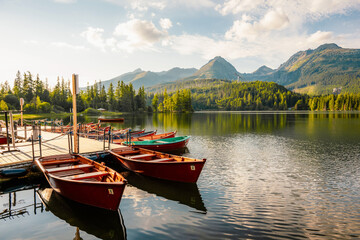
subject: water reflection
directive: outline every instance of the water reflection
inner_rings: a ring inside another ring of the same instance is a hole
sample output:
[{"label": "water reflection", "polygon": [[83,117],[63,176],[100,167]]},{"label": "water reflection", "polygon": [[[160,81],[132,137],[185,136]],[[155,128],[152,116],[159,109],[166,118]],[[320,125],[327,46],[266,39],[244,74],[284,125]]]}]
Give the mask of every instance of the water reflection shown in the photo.
[{"label": "water reflection", "polygon": [[188,206],[204,213],[206,213],[207,210],[204,204],[197,185],[196,183],[180,183],[160,180],[140,175],[132,172],[126,171],[121,173],[129,182],[129,184],[149,193],[153,193],[166,199],[176,201],[180,203]]},{"label": "water reflection", "polygon": [[[22,217],[26,217],[31,215],[32,213],[36,215],[38,211],[43,212],[44,208],[42,203],[37,201],[35,193],[35,188],[34,184],[29,186],[20,186],[17,190],[13,189],[2,190],[0,197],[0,219],[5,221],[17,219]],[[31,191],[33,191],[33,197],[32,201],[28,199],[24,199],[23,195]]]},{"label": "water reflection", "polygon": [[85,206],[64,198],[58,194],[51,188],[44,188],[37,191],[40,198],[46,206],[46,211],[50,210],[54,215],[61,219],[62,219],[72,226],[76,226],[81,230],[102,239],[126,239],[126,231],[120,211],[111,211]]}]

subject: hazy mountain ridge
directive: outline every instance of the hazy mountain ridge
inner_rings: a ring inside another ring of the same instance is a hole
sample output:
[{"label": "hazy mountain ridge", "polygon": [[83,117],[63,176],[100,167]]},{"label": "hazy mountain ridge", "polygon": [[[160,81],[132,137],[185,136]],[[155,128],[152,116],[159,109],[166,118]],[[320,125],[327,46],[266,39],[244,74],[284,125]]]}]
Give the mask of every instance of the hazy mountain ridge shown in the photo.
[{"label": "hazy mountain ridge", "polygon": [[105,86],[106,90],[109,86],[111,82],[115,88],[116,84],[117,86],[118,81],[122,81],[127,84],[132,83],[133,87],[136,89],[140,88],[141,86],[148,87],[158,84],[174,81],[178,79],[183,78],[190,76],[198,70],[194,68],[180,68],[176,67],[167,71],[157,72],[148,71],[144,71],[139,68],[132,72],[126,73],[106,81],[102,81],[101,84]]},{"label": "hazy mountain ridge", "polygon": [[132,83],[135,89],[144,86],[149,91],[154,91],[167,87],[173,89],[173,86],[183,86],[183,81],[188,88],[190,83],[198,85],[202,79],[213,79],[249,81],[269,81],[277,83],[286,87],[291,90],[303,93],[322,94],[332,93],[333,88],[337,88],[341,87],[343,92],[360,92],[360,49],[350,49],[342,48],[337,45],[332,43],[322,45],[315,49],[310,49],[298,52],[293,55],[276,69],[272,69],[266,66],[262,66],[252,73],[246,73],[240,74],[235,67],[223,58],[219,56],[212,59],[198,70],[194,68],[182,69],[184,68],[173,68],[167,71],[157,72],[145,71],[138,69],[132,72],[126,73],[102,83],[107,88],[111,81],[115,87],[118,81],[123,81],[127,84]]},{"label": "hazy mountain ridge", "polygon": [[300,51],[293,55],[284,63],[279,66],[273,73],[266,75],[246,74],[244,75],[245,79],[250,80],[272,81],[287,87],[288,89],[304,93],[321,94],[327,94],[332,92],[333,88],[342,88],[344,92],[359,92],[360,88],[359,84],[360,78],[360,49],[348,49],[342,48],[334,44],[324,44],[313,50]]}]

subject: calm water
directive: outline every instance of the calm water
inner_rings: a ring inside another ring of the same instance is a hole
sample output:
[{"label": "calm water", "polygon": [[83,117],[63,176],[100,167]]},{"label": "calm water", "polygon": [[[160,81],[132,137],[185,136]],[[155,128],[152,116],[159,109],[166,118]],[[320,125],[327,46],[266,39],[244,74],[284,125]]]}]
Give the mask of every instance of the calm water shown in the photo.
[{"label": "calm water", "polygon": [[[360,239],[360,113],[245,113],[234,112],[228,113],[161,114],[157,115],[125,115],[126,121],[121,125],[113,125],[118,128],[131,127],[135,129],[157,129],[159,133],[178,130],[178,135],[190,135],[191,139],[184,155],[196,158],[208,158],[197,184],[176,184],[139,176],[125,172],[129,182],[120,205],[120,212],[115,214],[100,212],[92,213],[91,209],[75,205],[56,195],[51,195],[49,189],[30,189],[0,195],[0,213],[11,206],[13,215],[0,220],[0,239],[76,239],[76,233],[85,239],[224,239]],[[80,121],[95,121],[95,119],[81,117]],[[48,206],[42,204],[39,196]]]}]

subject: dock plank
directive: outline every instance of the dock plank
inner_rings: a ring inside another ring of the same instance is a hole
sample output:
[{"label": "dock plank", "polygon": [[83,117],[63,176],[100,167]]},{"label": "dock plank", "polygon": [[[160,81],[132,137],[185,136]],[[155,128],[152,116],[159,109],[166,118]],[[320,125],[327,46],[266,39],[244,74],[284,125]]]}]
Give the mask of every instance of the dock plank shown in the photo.
[{"label": "dock plank", "polygon": [[[42,143],[41,148],[42,157],[54,155],[65,154],[69,153],[68,146],[68,136],[58,133],[54,133],[42,131],[41,134]],[[20,143],[16,143],[16,148],[20,151],[5,152],[0,155],[0,167],[9,167],[13,164],[26,163],[31,163],[33,154],[32,153],[32,147],[31,142],[22,142]],[[80,137],[79,142],[79,153],[86,153],[90,152],[103,151],[103,142],[92,139],[84,138]],[[40,156],[40,151],[38,142],[34,142],[34,148],[35,156]],[[117,144],[110,144],[111,149],[122,147]],[[8,146],[2,145],[0,148],[1,151],[6,151]],[[30,132],[26,135],[30,137]],[[19,130],[19,136],[21,133]]]}]

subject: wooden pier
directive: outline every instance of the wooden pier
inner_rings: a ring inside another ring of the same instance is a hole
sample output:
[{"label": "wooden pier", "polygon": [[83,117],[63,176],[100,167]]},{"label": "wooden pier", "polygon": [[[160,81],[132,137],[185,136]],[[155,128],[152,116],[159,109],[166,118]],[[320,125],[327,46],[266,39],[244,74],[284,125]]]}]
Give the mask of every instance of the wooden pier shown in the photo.
[{"label": "wooden pier", "polygon": [[[17,165],[28,165],[32,162],[33,158],[33,150],[31,142],[22,142],[15,144],[16,149],[12,148],[10,152],[7,152],[7,145],[1,145],[0,151],[5,151],[2,153],[0,153],[0,168],[16,166]],[[69,142],[67,134],[55,133],[41,131],[41,156],[49,156],[53,155],[69,153]],[[84,153],[102,151],[104,150],[104,145],[103,141],[99,141],[92,139],[80,137],[79,140],[79,153]],[[40,146],[38,142],[34,142],[34,157],[40,157]],[[119,145],[110,143],[110,148],[112,149],[122,147]],[[109,146],[106,141],[106,147]]]}]

